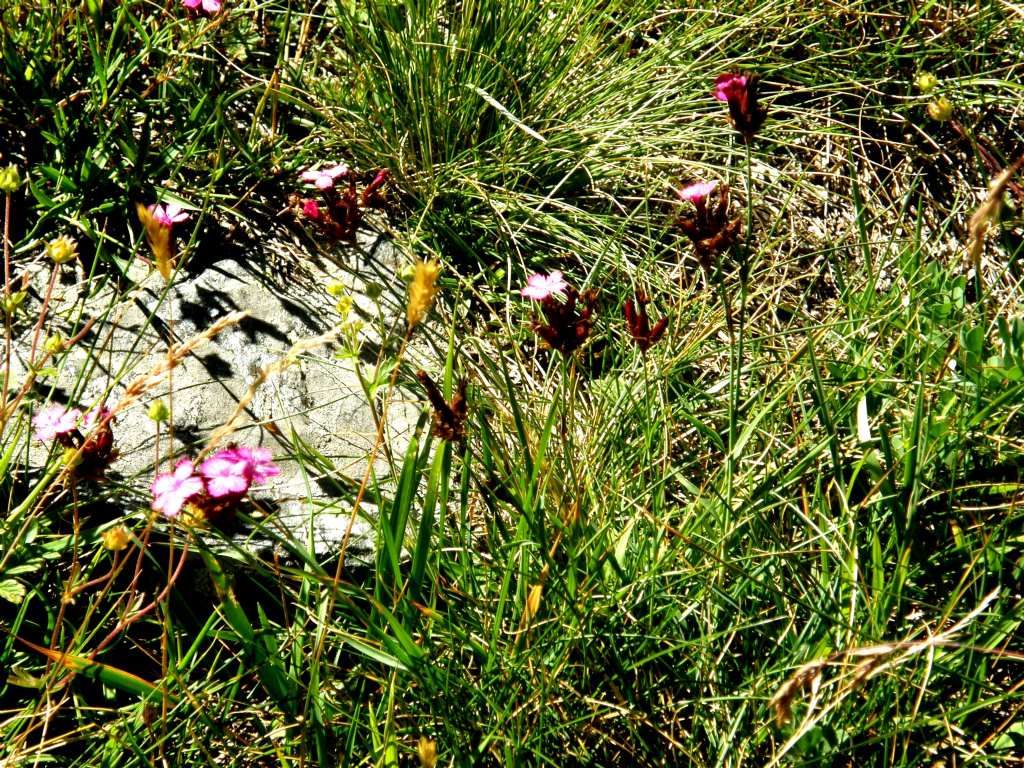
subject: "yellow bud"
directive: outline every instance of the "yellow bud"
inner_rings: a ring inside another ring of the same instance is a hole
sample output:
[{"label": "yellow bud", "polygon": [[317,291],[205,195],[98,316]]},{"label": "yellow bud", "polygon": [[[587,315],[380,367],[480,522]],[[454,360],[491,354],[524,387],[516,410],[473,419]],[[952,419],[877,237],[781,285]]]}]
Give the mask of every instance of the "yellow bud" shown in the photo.
[{"label": "yellow bud", "polygon": [[130,533],[124,525],[118,525],[103,532],[101,536],[103,547],[112,551],[121,551],[127,547],[131,539]]},{"label": "yellow bud", "polygon": [[430,739],[425,736],[421,736],[418,741],[417,752],[421,768],[434,768],[437,760],[437,755],[436,742]]},{"label": "yellow bud", "polygon": [[440,266],[436,260],[426,261],[418,260],[414,265],[413,279],[410,287],[407,308],[407,315],[408,325],[410,329],[414,328],[421,320],[431,305],[437,292],[436,280],[440,270]]},{"label": "yellow bud", "polygon": [[915,84],[918,90],[925,94],[932,92],[939,84],[938,78],[934,75],[928,72],[921,72],[915,80]]},{"label": "yellow bud", "polygon": [[345,284],[341,282],[333,282],[328,284],[326,288],[328,294],[334,297],[342,297],[347,291]]},{"label": "yellow bud", "polygon": [[27,297],[27,291],[18,291],[10,294],[9,296],[0,298],[0,308],[5,314],[13,316],[18,310]]},{"label": "yellow bud", "polygon": [[46,338],[43,344],[44,349],[51,354],[55,355],[64,350],[64,340],[60,333],[54,333]]},{"label": "yellow bud", "polygon": [[953,106],[949,99],[943,96],[941,96],[929,102],[927,109],[929,116],[934,120],[941,122],[947,121],[951,119],[953,112]]},{"label": "yellow bud", "polygon": [[539,610],[543,592],[543,587],[540,583],[532,586],[526,601],[526,605],[524,613],[524,619],[527,623],[534,618]]},{"label": "yellow bud", "polygon": [[19,174],[17,166],[12,164],[4,168],[0,168],[0,191],[9,194],[15,192],[21,184],[21,180]]},{"label": "yellow bud", "polygon": [[178,519],[181,524],[186,527],[205,527],[208,520],[205,511],[195,503],[187,502],[183,507]]},{"label": "yellow bud", "polygon": [[77,448],[71,447],[66,447],[61,456],[61,462],[71,470],[73,471],[81,462],[83,457],[81,453]]},{"label": "yellow bud", "polygon": [[341,296],[335,306],[336,311],[344,318],[351,312],[353,305],[353,300],[351,296],[344,295],[346,296]]},{"label": "yellow bud", "polygon": [[148,410],[147,414],[150,419],[158,423],[165,422],[169,419],[170,413],[166,404],[161,400],[157,400],[152,402]]},{"label": "yellow bud", "polygon": [[56,264],[63,264],[72,260],[77,257],[77,246],[76,242],[66,235],[55,238],[48,243],[45,248],[46,255]]}]

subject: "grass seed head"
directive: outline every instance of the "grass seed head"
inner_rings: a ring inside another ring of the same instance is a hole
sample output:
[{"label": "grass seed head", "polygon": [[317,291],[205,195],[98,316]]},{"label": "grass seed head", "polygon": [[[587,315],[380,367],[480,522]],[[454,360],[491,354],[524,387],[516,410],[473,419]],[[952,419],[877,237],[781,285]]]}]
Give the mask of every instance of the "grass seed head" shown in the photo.
[{"label": "grass seed head", "polygon": [[407,316],[408,326],[410,330],[420,323],[432,304],[437,292],[436,280],[440,270],[437,260],[418,260],[415,264],[412,282],[410,286],[407,308]]}]

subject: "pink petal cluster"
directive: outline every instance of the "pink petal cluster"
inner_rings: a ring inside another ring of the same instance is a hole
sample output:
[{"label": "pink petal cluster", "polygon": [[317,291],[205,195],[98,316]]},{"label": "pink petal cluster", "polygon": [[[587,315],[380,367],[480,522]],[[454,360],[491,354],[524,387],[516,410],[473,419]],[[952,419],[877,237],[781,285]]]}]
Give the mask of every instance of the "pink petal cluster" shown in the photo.
[{"label": "pink petal cluster", "polygon": [[200,465],[197,473],[194,463],[185,458],[178,462],[173,473],[158,474],[151,487],[153,495],[152,509],[172,519],[177,517],[185,503],[192,501],[201,508],[215,499],[230,503],[237,502],[254,485],[263,484],[270,478],[280,474],[280,470],[274,462],[269,449],[235,446],[218,451]]},{"label": "pink petal cluster", "polygon": [[42,410],[33,417],[32,423],[35,429],[35,437],[42,442],[51,441],[60,436],[69,434],[77,429],[82,413],[79,409],[66,409],[59,405],[55,405]]},{"label": "pink petal cluster", "polygon": [[716,79],[713,94],[716,99],[723,102],[739,99],[747,86],[747,78],[742,75],[731,73],[727,73],[718,76]]},{"label": "pink petal cluster", "polygon": [[148,206],[148,210],[155,221],[165,227],[170,228],[175,224],[185,221],[191,216],[175,203],[168,203],[166,206],[155,204]]},{"label": "pink petal cluster", "polygon": [[526,286],[520,290],[521,295],[526,298],[542,301],[554,294],[563,294],[568,286],[564,280],[562,272],[556,270],[548,275],[537,273],[529,276]]},{"label": "pink petal cluster", "polygon": [[153,498],[151,505],[154,510],[173,520],[180,514],[181,509],[186,502],[202,493],[205,487],[202,478],[194,474],[194,465],[189,459],[182,459],[176,465],[173,473],[165,473],[157,475],[151,487]]},{"label": "pink petal cluster", "polygon": [[182,4],[186,7],[192,9],[196,9],[201,5],[203,10],[207,13],[212,14],[218,12],[221,8],[222,4],[221,0],[182,0]]},{"label": "pink petal cluster", "polygon": [[82,421],[83,426],[87,429],[91,429],[97,424],[102,422],[108,418],[112,412],[108,407],[100,406],[89,411],[83,416]]},{"label": "pink petal cluster", "polygon": [[677,192],[678,196],[681,200],[687,201],[695,205],[702,205],[705,201],[707,197],[717,186],[717,182],[699,182],[690,185]]},{"label": "pink petal cluster", "polygon": [[241,496],[248,491],[251,485],[264,483],[269,478],[280,474],[280,470],[273,462],[269,449],[239,446],[221,450],[202,463],[199,469],[206,481],[206,490],[211,497],[216,498],[235,495]]},{"label": "pink petal cluster", "polygon": [[302,205],[303,214],[308,218],[314,221],[320,220],[322,216],[319,205],[315,200],[309,199],[303,201],[303,207]]},{"label": "pink petal cluster", "polygon": [[311,169],[303,172],[300,178],[304,181],[313,185],[322,190],[332,189],[336,179],[347,174],[349,171],[348,166],[344,164],[339,164],[327,169],[316,170]]}]

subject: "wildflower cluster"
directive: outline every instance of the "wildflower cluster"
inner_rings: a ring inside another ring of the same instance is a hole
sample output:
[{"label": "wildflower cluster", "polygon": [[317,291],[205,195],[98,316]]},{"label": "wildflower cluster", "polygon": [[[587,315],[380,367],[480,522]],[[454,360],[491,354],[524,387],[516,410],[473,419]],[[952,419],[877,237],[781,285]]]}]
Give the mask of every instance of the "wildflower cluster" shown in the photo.
[{"label": "wildflower cluster", "polygon": [[758,76],[751,73],[738,74],[728,73],[719,76],[716,80],[713,94],[716,99],[728,104],[730,124],[741,134],[745,142],[750,142],[763,124],[767,116],[767,109],[760,105],[758,99]]},{"label": "wildflower cluster", "polygon": [[[323,233],[335,240],[354,241],[358,228],[362,222],[365,208],[385,208],[384,187],[389,177],[388,170],[380,169],[371,181],[360,192],[357,187],[357,177],[346,164],[337,164],[325,169],[310,169],[302,173],[300,177],[303,182],[316,188],[320,193],[320,199],[306,198],[294,193],[291,198],[291,206],[300,213],[301,217],[312,222]],[[338,181],[346,181],[344,187],[339,191]]]},{"label": "wildflower cluster", "polygon": [[[545,323],[534,317],[532,328],[547,346],[568,355],[583,345],[592,328],[596,303],[596,291],[588,290],[581,293],[566,283],[560,270],[546,275],[537,273],[530,276],[526,286],[520,290],[521,295],[541,303],[541,309]],[[627,327],[631,336],[639,349],[645,353],[662,338],[667,326],[668,318],[664,317],[651,326],[645,306],[651,301],[642,293],[637,293],[634,299],[628,299],[624,308]]]},{"label": "wildflower cluster", "polygon": [[[564,355],[570,355],[586,341],[593,326],[597,295],[595,290],[587,290],[581,293],[575,288],[566,284],[560,272],[554,272],[549,275],[536,274],[531,276],[526,287],[520,291],[523,296],[539,301],[543,320],[535,316],[532,323],[532,328],[548,347],[559,351]],[[558,300],[557,296],[562,296],[565,300]]]},{"label": "wildflower cluster", "polygon": [[169,203],[165,205],[153,204],[146,206],[137,203],[136,209],[138,217],[145,227],[146,236],[155,260],[156,267],[166,281],[170,279],[173,267],[174,249],[172,234],[174,225],[188,220],[191,216],[175,203]]},{"label": "wildflower cluster", "polygon": [[85,413],[77,408],[67,409],[55,404],[37,413],[32,420],[36,439],[44,443],[56,443],[64,448],[70,460],[74,456],[74,471],[79,477],[88,478],[101,477],[109,465],[117,456],[111,424],[113,420],[110,410],[104,407],[95,408]]},{"label": "wildflower cluster", "polygon": [[182,0],[182,5],[191,10],[197,10],[201,7],[202,11],[211,15],[220,11],[222,6],[222,0]]},{"label": "wildflower cluster", "polygon": [[280,474],[280,470],[273,461],[269,449],[232,446],[215,453],[196,468],[194,462],[186,458],[178,461],[173,472],[158,474],[151,487],[153,498],[151,503],[152,509],[170,519],[177,519],[186,506],[192,517],[213,520],[224,513],[233,510],[254,485],[261,485],[271,478]]},{"label": "wildflower cluster", "polygon": [[[741,221],[739,217],[729,219],[729,185],[712,182],[701,182],[686,187],[677,193],[680,200],[691,204],[692,210],[682,213],[677,220],[677,224],[692,242],[697,259],[705,270],[709,269],[715,256],[723,252],[731,246],[740,232]],[[712,193],[717,190],[717,199],[712,200]]]}]

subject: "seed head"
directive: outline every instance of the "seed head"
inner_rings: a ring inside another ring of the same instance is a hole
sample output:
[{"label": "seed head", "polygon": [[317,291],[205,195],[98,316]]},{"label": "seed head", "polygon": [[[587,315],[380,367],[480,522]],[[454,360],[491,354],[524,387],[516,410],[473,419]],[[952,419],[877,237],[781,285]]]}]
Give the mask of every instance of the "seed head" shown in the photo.
[{"label": "seed head", "polygon": [[437,293],[436,280],[440,270],[437,260],[424,261],[419,259],[415,264],[412,282],[410,286],[407,308],[407,318],[409,330],[414,328],[422,319],[430,307]]}]

